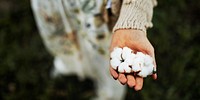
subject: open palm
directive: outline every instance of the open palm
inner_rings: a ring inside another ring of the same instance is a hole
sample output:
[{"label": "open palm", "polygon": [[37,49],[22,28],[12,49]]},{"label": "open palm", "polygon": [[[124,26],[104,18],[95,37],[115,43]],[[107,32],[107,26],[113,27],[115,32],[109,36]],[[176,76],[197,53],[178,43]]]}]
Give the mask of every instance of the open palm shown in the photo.
[{"label": "open palm", "polygon": [[[113,34],[111,43],[110,48],[110,53],[116,47],[128,47],[135,51],[139,51],[149,55],[154,58],[154,64],[156,68],[156,66],[154,53],[154,49],[153,47],[146,36],[146,35],[143,31],[130,29],[122,29],[118,30]],[[118,79],[121,84],[126,84],[130,87],[135,87],[133,88],[137,91],[142,89],[143,83],[143,78],[138,76],[136,76],[132,74],[125,74],[119,73],[111,67],[110,68],[110,72],[113,77],[113,78]],[[152,75],[153,79],[156,79],[158,75],[154,74]]]}]

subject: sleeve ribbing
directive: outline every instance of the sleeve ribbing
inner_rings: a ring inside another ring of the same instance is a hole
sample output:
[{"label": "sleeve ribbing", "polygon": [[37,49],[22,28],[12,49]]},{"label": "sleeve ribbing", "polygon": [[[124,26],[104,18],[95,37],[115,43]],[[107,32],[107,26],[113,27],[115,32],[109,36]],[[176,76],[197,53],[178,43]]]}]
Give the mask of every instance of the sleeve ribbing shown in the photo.
[{"label": "sleeve ribbing", "polygon": [[123,2],[121,8],[119,17],[113,29],[113,33],[114,32],[119,29],[136,29],[144,31],[146,34],[146,29],[152,27],[153,25],[151,21],[152,19],[153,11],[153,7],[158,4],[157,3],[156,0],[123,0]]}]

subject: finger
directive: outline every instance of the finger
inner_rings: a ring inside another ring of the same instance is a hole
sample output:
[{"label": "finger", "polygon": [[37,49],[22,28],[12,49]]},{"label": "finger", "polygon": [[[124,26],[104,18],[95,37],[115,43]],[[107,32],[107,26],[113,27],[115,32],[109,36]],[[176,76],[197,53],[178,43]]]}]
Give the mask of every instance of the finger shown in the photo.
[{"label": "finger", "polygon": [[152,74],[152,77],[155,81],[157,78],[157,74]]},{"label": "finger", "polygon": [[117,79],[119,75],[118,74],[116,71],[115,69],[114,71],[114,69],[110,67],[110,74],[114,77],[112,78]]},{"label": "finger", "polygon": [[118,80],[119,80],[121,84],[125,84],[127,81],[127,79],[125,75],[123,74],[119,74]]},{"label": "finger", "polygon": [[136,77],[136,84],[134,88],[137,92],[138,91],[142,89],[143,85],[143,78],[141,77]]},{"label": "finger", "polygon": [[127,83],[130,88],[131,86],[131,88],[135,86],[135,79],[133,75],[127,75]]}]

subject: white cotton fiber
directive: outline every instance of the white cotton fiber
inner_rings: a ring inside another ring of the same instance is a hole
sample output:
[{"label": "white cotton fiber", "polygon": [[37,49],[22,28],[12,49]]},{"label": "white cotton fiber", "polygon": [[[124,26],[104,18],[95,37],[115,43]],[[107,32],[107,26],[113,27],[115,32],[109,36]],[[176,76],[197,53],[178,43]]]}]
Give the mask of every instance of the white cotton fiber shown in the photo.
[{"label": "white cotton fiber", "polygon": [[111,51],[111,56],[110,54],[111,58],[116,58],[120,60],[122,60],[121,57],[122,52],[122,48],[120,48],[116,47],[116,49],[115,47],[112,53]]},{"label": "white cotton fiber", "polygon": [[131,49],[127,47],[123,47],[122,54],[122,58],[125,59],[130,55],[131,55],[132,50]]},{"label": "white cotton fiber", "polygon": [[151,73],[152,74],[154,67],[153,63],[151,64],[147,67],[149,71],[149,73]]},{"label": "white cotton fiber", "polygon": [[128,63],[128,65],[132,65],[133,62],[135,58],[135,54],[133,53],[130,54],[130,56],[129,54],[125,60],[126,63]]},{"label": "white cotton fiber", "polygon": [[153,58],[150,56],[141,52],[136,52],[136,54],[131,51],[134,51],[127,47],[120,48],[116,47],[111,54],[111,58],[110,63],[112,67],[112,68],[116,70],[118,67],[118,72],[121,73],[126,73],[137,72],[137,75],[143,77],[147,77],[147,76],[152,74],[154,69]]},{"label": "white cotton fiber", "polygon": [[149,72],[147,68],[145,67],[143,67],[141,71],[136,75],[138,75],[142,77],[147,77],[148,74],[149,76]]},{"label": "white cotton fiber", "polygon": [[151,65],[149,64],[153,64],[153,60],[152,57],[148,56],[150,55],[146,55],[144,56],[144,60],[145,64],[144,62],[145,66]]},{"label": "white cotton fiber", "polygon": [[128,64],[129,63],[123,62],[123,65],[125,73],[130,73],[131,71],[131,69]]},{"label": "white cotton fiber", "polygon": [[110,61],[110,63],[112,67],[112,68],[116,70],[117,68],[121,63],[121,61],[120,60],[116,58],[112,58]]},{"label": "white cotton fiber", "polygon": [[118,70],[118,72],[123,73],[124,73],[124,66],[128,65],[129,64],[123,62],[119,65]]},{"label": "white cotton fiber", "polygon": [[141,58],[138,57],[134,59],[132,65],[132,70],[135,72],[141,71],[141,70],[144,65],[144,60]]},{"label": "white cotton fiber", "polygon": [[137,52],[136,54],[136,58],[137,57],[144,59],[145,58],[145,54],[141,52]]},{"label": "white cotton fiber", "polygon": [[131,71],[131,69],[128,64],[129,63],[123,62],[119,65],[118,70],[120,73],[130,73]]}]

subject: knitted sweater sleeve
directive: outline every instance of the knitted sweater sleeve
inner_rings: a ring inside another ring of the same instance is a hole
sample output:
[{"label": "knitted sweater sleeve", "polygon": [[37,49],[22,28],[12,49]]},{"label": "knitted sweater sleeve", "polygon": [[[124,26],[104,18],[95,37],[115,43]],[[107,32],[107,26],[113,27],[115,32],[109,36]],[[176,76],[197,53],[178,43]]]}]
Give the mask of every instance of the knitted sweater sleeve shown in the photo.
[{"label": "knitted sweater sleeve", "polygon": [[149,28],[153,26],[152,21],[151,23],[153,12],[153,7],[157,5],[157,4],[156,0],[123,0],[120,12],[119,17],[113,29],[113,33],[114,32],[119,29],[136,29],[144,31],[146,34],[146,29]]}]

